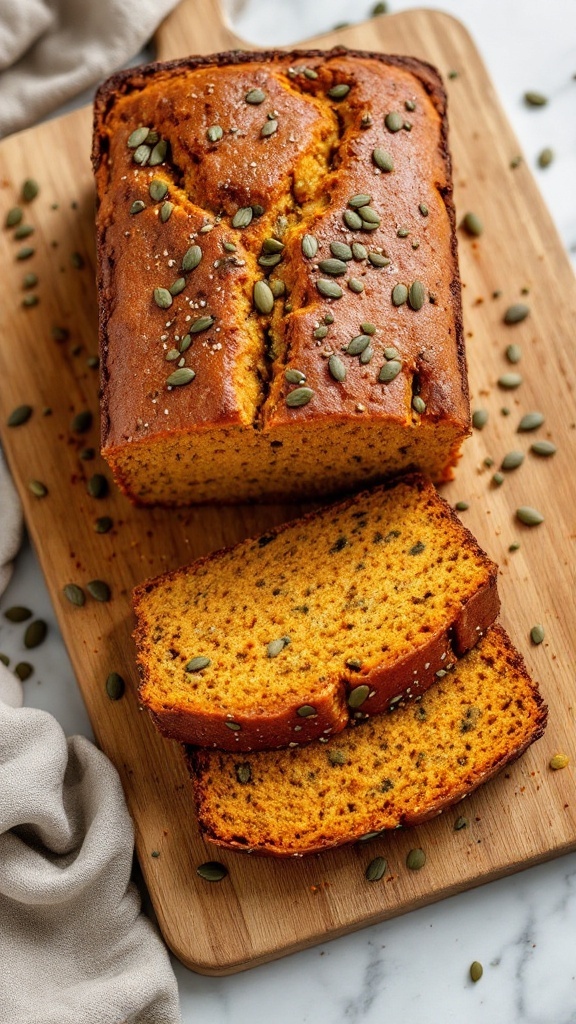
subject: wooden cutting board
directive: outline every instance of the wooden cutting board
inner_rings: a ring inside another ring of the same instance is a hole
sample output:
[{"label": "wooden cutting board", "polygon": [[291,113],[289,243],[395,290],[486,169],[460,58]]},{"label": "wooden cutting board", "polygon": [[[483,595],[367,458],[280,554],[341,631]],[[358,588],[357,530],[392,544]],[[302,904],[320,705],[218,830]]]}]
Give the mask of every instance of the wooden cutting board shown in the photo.
[{"label": "wooden cutting board", "polygon": [[[470,502],[463,518],[501,568],[502,619],[540,683],[551,712],[547,734],[514,767],[454,811],[415,831],[395,832],[386,839],[300,860],[281,862],[219,851],[199,839],[190,791],[178,746],[160,738],[137,704],[130,597],[133,583],[295,515],[294,507],[193,509],[177,512],[134,510],[111,484],[108,496],[97,499],[87,494],[87,478],[96,472],[108,473],[100,459],[81,461],[80,449],[98,446],[98,373],[86,361],[97,352],[93,233],[93,187],[89,160],[91,113],[86,108],[8,139],[0,146],[0,218],[17,201],[22,180],[32,175],[40,182],[40,194],[24,211],[36,232],[22,243],[3,231],[4,271],[0,281],[0,420],[3,444],[97,738],[118,769],[135,824],[138,855],[166,943],[187,966],[209,975],[234,972],[428,903],[576,848],[576,805],[572,767],[553,773],[547,766],[552,754],[564,750],[574,758],[575,602],[574,362],[572,337],[576,318],[576,284],[568,260],[526,163],[511,168],[519,150],[472,41],[459,23],[440,13],[418,10],[383,18],[323,37],[315,43],[413,54],[433,62],[448,80],[457,212],[476,211],[486,226],[480,239],[459,234],[473,408],[489,409],[490,421],[468,441],[454,481],[444,489],[449,500]],[[213,0],[186,0],[158,31],[159,57],[239,47]],[[71,581],[82,586],[96,577],[111,583],[112,601],[75,607],[64,598],[62,588]],[[495,488],[485,457],[499,461],[511,448],[527,451],[525,463]],[[522,386],[503,392],[496,379],[510,368],[503,351],[511,341],[522,346]],[[195,867],[211,858],[225,862],[230,876],[218,885],[201,880]],[[547,422],[535,435],[515,433],[521,413],[541,409]],[[523,503],[540,509],[547,517],[540,527],[521,527],[513,513]],[[513,327],[503,325],[504,308],[520,299],[531,305],[530,317]],[[30,270],[39,276],[37,307],[22,307],[22,277]],[[376,855],[386,856],[389,867],[383,881],[372,885],[363,878],[367,863]],[[126,697],[114,703],[106,695],[105,680],[115,670],[127,680]],[[86,435],[72,434],[71,417],[85,408],[94,411],[94,424]],[[23,427],[6,427],[8,413],[23,402],[33,406],[33,416]],[[558,453],[547,460],[527,452],[535,436],[554,440]],[[405,869],[406,852],[416,845],[428,852],[426,868],[416,873]],[[541,646],[530,645],[530,626],[543,622],[547,637]],[[113,531],[99,535],[92,524],[103,514],[114,518]],[[39,499],[28,490],[31,479],[45,483],[49,494]],[[29,242],[36,250],[28,260],[16,260],[17,249]],[[454,820],[464,812],[470,827],[455,832]],[[70,332],[63,341],[54,336],[54,327]]]}]

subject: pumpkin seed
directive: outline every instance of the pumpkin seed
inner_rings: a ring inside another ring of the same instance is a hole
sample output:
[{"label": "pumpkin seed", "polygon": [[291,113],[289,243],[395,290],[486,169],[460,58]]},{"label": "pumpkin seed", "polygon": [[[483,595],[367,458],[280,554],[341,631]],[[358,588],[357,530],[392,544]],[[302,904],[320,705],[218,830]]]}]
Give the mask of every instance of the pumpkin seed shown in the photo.
[{"label": "pumpkin seed", "polygon": [[470,506],[468,505],[470,504],[465,501],[458,501],[457,503],[456,501],[454,508],[458,511],[464,511],[468,510]]},{"label": "pumpkin seed", "polygon": [[530,314],[530,308],[525,304],[519,302],[508,307],[505,312],[503,317],[504,323],[509,325],[521,322]]},{"label": "pumpkin seed", "polygon": [[32,611],[26,607],[22,606],[12,606],[4,611],[5,618],[14,623],[20,623],[27,620],[32,617]]},{"label": "pumpkin seed", "polygon": [[492,477],[492,483],[496,486],[500,486],[504,482],[504,478],[503,474],[499,472],[495,472]]},{"label": "pumpkin seed", "polygon": [[305,234],[302,239],[301,244],[301,249],[304,256],[309,259],[313,259],[316,255],[318,251],[318,242],[315,236],[309,234]]},{"label": "pumpkin seed", "polygon": [[63,588],[63,593],[69,602],[79,607],[83,606],[85,602],[85,597],[84,592],[81,587],[75,584],[66,584]]},{"label": "pumpkin seed", "polygon": [[354,242],[352,245],[352,253],[355,260],[359,261],[366,260],[368,255],[368,251],[365,246],[358,242]]},{"label": "pumpkin seed", "polygon": [[107,694],[110,700],[115,701],[119,700],[123,697],[125,690],[125,682],[122,676],[118,672],[113,672],[108,675],[105,686]]},{"label": "pumpkin seed", "polygon": [[268,119],[264,124],[261,130],[260,135],[263,137],[269,137],[274,134],[275,134],[278,128],[278,121],[275,119]]},{"label": "pumpkin seed", "polygon": [[25,647],[29,649],[37,647],[45,640],[48,629],[46,622],[43,620],[40,619],[32,621],[25,630],[23,642]]},{"label": "pumpkin seed", "polygon": [[421,202],[418,207],[419,211],[423,217],[427,217],[429,214],[429,209],[427,205],[425,203]]},{"label": "pumpkin seed", "polygon": [[543,425],[545,418],[543,414],[537,411],[533,411],[526,414],[522,417],[517,428],[518,432],[525,432],[534,430]]},{"label": "pumpkin seed", "polygon": [[286,406],[293,408],[307,405],[314,396],[314,391],[307,387],[300,387],[286,395]]},{"label": "pumpkin seed", "polygon": [[568,755],[560,753],[553,756],[550,760],[549,765],[552,770],[560,770],[568,766],[569,762],[569,758]]},{"label": "pumpkin seed", "polygon": [[550,441],[543,440],[532,443],[530,450],[536,455],[546,457],[554,455],[557,450],[556,446]]},{"label": "pumpkin seed", "polygon": [[157,306],[162,309],[168,309],[172,304],[173,299],[168,289],[161,287],[156,287],[153,292],[153,297]]},{"label": "pumpkin seed", "polygon": [[361,707],[368,697],[370,692],[370,686],[363,684],[352,689],[348,696],[348,706],[354,709]]},{"label": "pumpkin seed", "polygon": [[79,458],[83,461],[92,461],[95,457],[95,449],[92,447],[86,447],[81,449],[79,453]]},{"label": "pumpkin seed", "polygon": [[373,324],[368,322],[364,322],[360,324],[362,332],[370,336],[374,335],[376,332],[376,326]]},{"label": "pumpkin seed", "polygon": [[245,762],[246,763],[239,764],[235,766],[235,771],[237,780],[240,784],[244,785],[250,782],[252,777],[251,767],[249,763]]},{"label": "pumpkin seed", "polygon": [[24,224],[16,228],[14,234],[14,238],[18,240],[28,237],[33,234],[35,229],[32,225],[28,225]]},{"label": "pumpkin seed", "polygon": [[391,262],[390,258],[377,252],[368,252],[368,260],[373,267],[379,268],[383,268],[389,266]]},{"label": "pumpkin seed", "polygon": [[111,597],[111,591],[109,586],[104,580],[96,579],[87,583],[87,589],[90,595],[96,600],[100,602],[105,603],[109,601]]},{"label": "pumpkin seed", "polygon": [[328,325],[329,325],[333,324],[335,319],[333,314],[331,312],[327,312],[324,316],[324,323]]},{"label": "pumpkin seed", "polygon": [[533,644],[538,645],[542,643],[545,637],[545,631],[543,625],[537,624],[531,628],[530,633],[531,640]]},{"label": "pumpkin seed", "polygon": [[257,88],[252,88],[246,93],[245,97],[245,101],[249,104],[254,105],[258,105],[262,103],[266,99],[266,95],[261,89]]},{"label": "pumpkin seed", "polygon": [[355,277],[351,277],[347,282],[349,289],[353,292],[358,294],[364,291],[364,284],[362,280]]},{"label": "pumpkin seed", "polygon": [[316,286],[321,295],[328,298],[338,299],[344,294],[340,286],[332,280],[320,278],[316,281]]},{"label": "pumpkin seed", "polygon": [[28,484],[29,489],[34,496],[38,498],[43,498],[48,494],[48,490],[46,486],[41,481],[35,480],[31,480]]},{"label": "pumpkin seed", "polygon": [[184,670],[188,673],[195,673],[205,669],[211,665],[211,658],[204,656],[194,656],[186,665]]},{"label": "pumpkin seed", "polygon": [[525,457],[523,452],[519,451],[509,451],[504,457],[501,464],[501,469],[509,471],[518,468],[523,462]]},{"label": "pumpkin seed", "polygon": [[403,284],[396,284],[392,291],[392,301],[393,305],[398,307],[406,303],[408,296],[408,288]]},{"label": "pumpkin seed", "polygon": [[406,865],[409,870],[419,870],[426,864],[426,856],[423,850],[418,848],[416,848],[409,851],[406,860]]},{"label": "pumpkin seed", "polygon": [[329,371],[334,380],[338,382],[343,382],[346,378],[347,371],[345,365],[338,355],[332,354],[329,359],[328,364]]},{"label": "pumpkin seed", "polygon": [[548,104],[548,98],[540,92],[530,90],[524,93],[524,100],[527,105],[532,106],[542,106]]},{"label": "pumpkin seed", "polygon": [[278,656],[284,648],[288,645],[290,641],[288,637],[280,637],[280,638],[270,641],[267,646],[266,651],[268,658],[274,658]]},{"label": "pumpkin seed", "polygon": [[379,373],[378,381],[385,383],[390,382],[396,378],[402,369],[402,363],[397,360],[390,360],[383,365]]},{"label": "pumpkin seed", "polygon": [[189,329],[190,335],[200,333],[212,327],[215,322],[215,318],[211,315],[205,315],[196,319]]},{"label": "pumpkin seed", "polygon": [[253,300],[256,310],[263,315],[268,315],[272,312],[274,305],[274,296],[267,282],[263,280],[255,281],[253,288]]},{"label": "pumpkin seed", "polygon": [[152,150],[147,144],[141,144],[133,151],[133,161],[140,166],[145,166],[150,160]]},{"label": "pumpkin seed", "polygon": [[483,409],[475,410],[472,416],[472,424],[475,429],[481,430],[487,423],[489,418],[489,414],[487,410]]},{"label": "pumpkin seed", "polygon": [[154,146],[151,152],[149,160],[150,166],[157,166],[163,163],[167,153],[168,143],[164,140],[160,139]]},{"label": "pumpkin seed", "polygon": [[381,222],[381,219],[378,213],[370,206],[366,206],[359,208],[358,213],[362,221],[362,227],[364,228],[366,224],[371,225],[379,226]]},{"label": "pumpkin seed", "polygon": [[456,820],[454,824],[454,830],[459,831],[463,829],[468,827],[469,823],[468,819],[464,816],[459,816]]},{"label": "pumpkin seed", "polygon": [[323,260],[318,265],[321,272],[334,276],[340,276],[346,273],[347,269],[347,265],[344,261],[334,258]]},{"label": "pumpkin seed", "polygon": [[22,186],[22,198],[25,202],[29,202],[36,198],[39,192],[39,186],[36,180],[30,178],[25,180]]},{"label": "pumpkin seed", "polygon": [[328,327],[323,325],[317,328],[313,331],[313,337],[318,340],[322,340],[324,338],[328,335]]},{"label": "pumpkin seed", "polygon": [[221,140],[223,136],[223,129],[218,125],[214,125],[209,127],[206,133],[207,138],[209,142],[213,143],[217,142]]},{"label": "pumpkin seed", "polygon": [[477,983],[483,975],[483,968],[481,963],[475,960],[471,965],[469,971],[472,982]]},{"label": "pumpkin seed", "polygon": [[176,386],[178,387],[187,385],[195,379],[196,374],[194,370],[188,367],[182,367],[175,370],[166,380],[166,385],[172,387]]},{"label": "pumpkin seed", "polygon": [[355,356],[360,354],[367,348],[370,343],[370,336],[362,334],[357,336],[352,339],[345,350],[347,354]]},{"label": "pumpkin seed", "polygon": [[524,525],[531,526],[535,526],[544,522],[544,516],[537,510],[528,506],[521,506],[516,509],[516,516]]},{"label": "pumpkin seed", "polygon": [[408,229],[404,227],[400,227],[397,231],[396,233],[397,237],[401,238],[405,238],[409,236],[409,231]]},{"label": "pumpkin seed", "polygon": [[347,758],[344,752],[338,749],[328,751],[328,758],[329,762],[333,765],[343,765],[347,763]]},{"label": "pumpkin seed", "polygon": [[389,360],[400,359],[400,354],[397,348],[391,346],[387,346],[384,350],[384,354],[385,358]]},{"label": "pumpkin seed", "polygon": [[412,400],[412,407],[417,414],[423,414],[426,410],[426,404],[424,400],[419,395],[415,395]]},{"label": "pumpkin seed", "polygon": [[183,256],[181,267],[184,272],[189,272],[195,269],[201,261],[203,256],[202,249],[197,245],[191,245]]},{"label": "pumpkin seed", "polygon": [[284,374],[285,378],[288,383],[298,385],[302,383],[306,380],[305,374],[300,371],[296,369],[287,369]]},{"label": "pumpkin seed", "polygon": [[384,857],[379,856],[373,859],[368,865],[365,871],[365,879],[370,882],[380,881],[384,875],[387,869],[387,862]]},{"label": "pumpkin seed", "polygon": [[87,491],[89,495],[95,498],[103,498],[108,492],[108,482],[106,478],[103,474],[95,473],[87,482]]},{"label": "pumpkin seed", "polygon": [[211,861],[199,865],[196,870],[198,875],[203,879],[209,882],[218,882],[224,879],[228,874],[227,868],[219,862]]},{"label": "pumpkin seed", "polygon": [[186,279],[183,277],[178,277],[172,284],[169,289],[170,294],[175,297],[183,291],[186,286]]},{"label": "pumpkin seed", "polygon": [[549,147],[545,147],[538,155],[537,161],[539,168],[546,168],[553,162],[554,158],[554,151]]},{"label": "pumpkin seed", "polygon": [[23,682],[30,677],[33,671],[33,668],[31,664],[26,662],[20,662],[15,666],[14,671],[15,675]]},{"label": "pumpkin seed", "polygon": [[370,204],[372,200],[371,196],[367,194],[357,194],[348,199],[348,205],[354,209],[360,208],[366,206]]},{"label": "pumpkin seed", "polygon": [[149,186],[149,193],[151,198],[156,202],[163,200],[166,196],[168,192],[168,185],[162,180],[157,178],[153,178]]},{"label": "pumpkin seed", "polygon": [[179,350],[180,354],[185,353],[191,345],[192,341],[192,337],[190,333],[187,333],[181,340],[179,344]]},{"label": "pumpkin seed", "polygon": [[11,208],[8,212],[6,216],[5,222],[5,226],[8,228],[16,226],[21,222],[23,216],[23,212],[21,208],[17,206]]},{"label": "pumpkin seed", "polygon": [[385,126],[391,133],[395,133],[401,130],[404,125],[404,119],[401,114],[395,111],[391,111],[385,116],[384,121]]},{"label": "pumpkin seed", "polygon": [[247,227],[251,223],[253,216],[253,211],[251,206],[239,208],[232,218],[232,227],[241,229]]},{"label": "pumpkin seed", "polygon": [[502,375],[498,378],[498,385],[504,389],[509,390],[515,389],[521,385],[523,380],[522,376],[518,373],[513,372],[509,372]]},{"label": "pumpkin seed", "polygon": [[412,309],[416,311],[420,310],[425,303],[426,295],[425,287],[421,281],[415,280],[409,288],[408,302]]},{"label": "pumpkin seed", "polygon": [[350,91],[350,86],[344,83],[339,83],[328,90],[327,95],[330,99],[338,100],[342,100],[347,96]]},{"label": "pumpkin seed", "polygon": [[481,235],[483,231],[483,224],[479,217],[473,212],[467,212],[464,217],[461,224],[462,227],[470,236],[477,237]]},{"label": "pumpkin seed", "polygon": [[7,425],[10,427],[14,427],[22,425],[28,421],[32,414],[33,410],[31,406],[24,404],[15,408],[10,414],[7,420]]},{"label": "pumpkin seed", "polygon": [[140,126],[129,135],[127,142],[127,146],[132,149],[137,149],[141,144],[145,142],[149,134],[150,130],[148,127]]},{"label": "pumpkin seed", "polygon": [[355,210],[345,210],[343,216],[344,221],[347,227],[351,230],[361,230],[363,223],[362,219]]},{"label": "pumpkin seed", "polygon": [[304,68],[303,73],[306,78],[310,80],[314,80],[318,78],[318,73],[314,69],[308,68]]},{"label": "pumpkin seed", "polygon": [[36,286],[38,282],[38,277],[34,272],[29,272],[24,276],[22,284],[24,289],[32,288]]},{"label": "pumpkin seed", "polygon": [[522,355],[522,351],[519,345],[515,344],[511,344],[506,347],[505,354],[509,362],[513,364],[517,364],[521,359]]},{"label": "pumpkin seed", "polygon": [[[336,241],[330,243],[330,250],[333,256],[342,261],[350,261],[353,255],[351,247],[344,243]],[[322,269],[322,264],[320,264],[320,268]]]},{"label": "pumpkin seed", "polygon": [[304,718],[313,717],[317,715],[317,711],[313,706],[309,705],[303,705],[297,709],[297,715]]},{"label": "pumpkin seed", "polygon": [[131,215],[135,215],[141,212],[146,208],[146,204],[141,200],[137,200],[132,203],[129,212]]},{"label": "pumpkin seed", "polygon": [[84,433],[90,430],[93,420],[92,413],[88,410],[83,410],[74,416],[71,422],[70,427],[71,431],[75,433]]},{"label": "pumpkin seed", "polygon": [[284,243],[274,238],[270,237],[265,239],[262,246],[263,251],[268,254],[277,254],[282,253],[285,247]]},{"label": "pumpkin seed", "polygon": [[174,204],[169,201],[165,201],[160,210],[160,219],[162,223],[166,223],[170,217],[174,208]]},{"label": "pumpkin seed", "polygon": [[16,260],[25,260],[33,256],[35,252],[34,248],[30,246],[25,246],[20,248],[16,254]]},{"label": "pumpkin seed", "polygon": [[27,307],[32,307],[36,306],[39,302],[39,297],[35,294],[27,294],[22,300],[22,306]]},{"label": "pumpkin seed", "polygon": [[375,148],[372,153],[372,159],[375,165],[383,172],[390,172],[394,170],[394,164],[393,157],[388,152],[381,148]]},{"label": "pumpkin seed", "polygon": [[359,360],[360,364],[364,365],[368,365],[372,359],[374,354],[374,351],[370,345],[360,355]]}]

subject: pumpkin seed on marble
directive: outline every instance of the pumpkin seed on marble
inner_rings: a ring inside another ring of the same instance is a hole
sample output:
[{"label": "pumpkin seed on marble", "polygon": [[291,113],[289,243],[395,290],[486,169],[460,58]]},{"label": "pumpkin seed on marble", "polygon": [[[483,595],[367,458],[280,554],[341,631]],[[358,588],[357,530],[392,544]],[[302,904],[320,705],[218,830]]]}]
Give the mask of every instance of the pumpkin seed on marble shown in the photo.
[{"label": "pumpkin seed on marble", "polygon": [[336,299],[341,298],[343,294],[342,288],[334,281],[321,278],[317,280],[316,285],[317,289],[324,297]]},{"label": "pumpkin seed on marble", "polygon": [[544,424],[545,418],[543,414],[537,411],[533,411],[525,414],[522,417],[517,428],[518,432],[528,432],[537,429]]},{"label": "pumpkin seed on marble", "polygon": [[364,284],[362,280],[355,277],[349,278],[347,283],[350,290],[355,293],[359,294],[364,291]]},{"label": "pumpkin seed on marble", "polygon": [[154,146],[150,154],[149,161],[150,166],[157,166],[163,163],[167,153],[168,143],[164,140],[160,139]]},{"label": "pumpkin seed on marble", "polygon": [[419,395],[415,395],[412,400],[412,409],[419,414],[423,414],[426,410],[426,404],[424,400]]},{"label": "pumpkin seed on marble", "polygon": [[550,759],[549,763],[549,767],[554,771],[563,769],[569,765],[569,759],[568,755],[561,753],[555,755]]},{"label": "pumpkin seed on marble", "polygon": [[247,227],[251,223],[253,216],[253,211],[251,206],[239,208],[232,218],[232,227],[241,229]]},{"label": "pumpkin seed on marble", "polygon": [[394,169],[394,160],[390,153],[381,148],[375,148],[372,153],[372,159],[375,165],[382,171],[386,173],[392,172]]},{"label": "pumpkin seed on marble", "polygon": [[351,209],[344,210],[343,218],[346,225],[350,230],[361,230],[363,222],[362,219],[356,211]]},{"label": "pumpkin seed on marble", "polygon": [[[341,242],[336,241],[330,243],[330,250],[333,257],[346,262],[352,260],[353,255],[351,246]],[[320,263],[320,267],[322,270],[322,266]]]},{"label": "pumpkin seed on marble", "polygon": [[32,617],[32,611],[26,607],[22,606],[12,606],[4,611],[4,617],[9,621],[13,623],[20,623],[27,620]]},{"label": "pumpkin seed on marble", "polygon": [[206,135],[209,142],[213,143],[217,142],[221,140],[223,136],[223,130],[220,125],[211,125],[207,130]]},{"label": "pumpkin seed on marble", "polygon": [[396,378],[402,369],[402,362],[393,359],[385,363],[380,370],[378,380],[383,383],[387,383],[390,382]]},{"label": "pumpkin seed on marble", "polygon": [[189,332],[191,335],[200,333],[212,327],[215,322],[215,318],[211,315],[203,315],[195,320],[189,328]]},{"label": "pumpkin seed on marble", "polygon": [[300,407],[306,405],[314,396],[314,391],[307,387],[300,387],[286,395],[286,406],[293,408]]},{"label": "pumpkin seed on marble", "polygon": [[358,242],[354,242],[352,245],[352,254],[354,259],[358,261],[366,260],[368,256],[368,251],[365,246]]},{"label": "pumpkin seed on marble", "polygon": [[298,708],[296,713],[300,717],[306,718],[311,717],[315,717],[317,714],[316,708],[310,705],[303,705]]},{"label": "pumpkin seed on marble", "polygon": [[395,133],[401,130],[404,125],[404,119],[401,114],[395,111],[388,112],[384,119],[385,126],[391,133]]},{"label": "pumpkin seed on marble", "polygon": [[278,126],[278,121],[273,118],[266,121],[261,129],[260,135],[263,137],[269,137],[276,133]]},{"label": "pumpkin seed on marble", "polygon": [[39,192],[39,186],[36,180],[29,178],[24,181],[22,188],[22,199],[26,202],[30,202],[38,196]]},{"label": "pumpkin seed on marble", "polygon": [[20,662],[15,666],[14,671],[15,675],[23,682],[30,677],[33,671],[33,667],[30,663],[26,662]]},{"label": "pumpkin seed on marble", "polygon": [[394,306],[398,307],[406,303],[408,296],[408,288],[404,284],[400,284],[395,285],[392,291],[392,302]]},{"label": "pumpkin seed on marble", "polygon": [[422,282],[416,279],[409,288],[408,301],[410,306],[413,310],[417,311],[421,309],[425,302],[426,296],[426,291]]},{"label": "pumpkin seed on marble", "polygon": [[362,334],[357,336],[352,339],[345,350],[347,354],[354,356],[359,355],[367,348],[370,343],[370,336]]},{"label": "pumpkin seed on marble", "polygon": [[196,374],[194,370],[188,367],[180,367],[170,374],[166,380],[166,385],[172,387],[177,387],[184,386],[192,382],[195,378]]},{"label": "pumpkin seed on marble", "polygon": [[539,525],[544,522],[544,516],[537,510],[529,506],[521,506],[516,509],[516,516],[519,521],[528,526],[534,526]]},{"label": "pumpkin seed on marble", "polygon": [[26,404],[22,404],[14,409],[10,414],[7,420],[7,426],[14,427],[22,425],[28,421],[32,414],[33,410],[31,406]]},{"label": "pumpkin seed on marble", "polygon": [[462,228],[471,236],[478,237],[483,233],[483,224],[479,217],[473,212],[467,212],[464,217],[461,224]]},{"label": "pumpkin seed on marble", "polygon": [[159,178],[153,178],[149,186],[149,194],[153,201],[158,202],[163,200],[166,196],[168,192],[168,184]]},{"label": "pumpkin seed on marble", "polygon": [[477,983],[481,978],[483,974],[483,968],[481,962],[475,961],[470,965],[469,974],[470,972],[470,977],[473,983]]},{"label": "pumpkin seed on marble", "polygon": [[206,656],[194,656],[186,665],[184,670],[188,673],[195,673],[203,670],[210,666],[211,662],[210,658]]},{"label": "pumpkin seed on marble", "polygon": [[406,866],[411,870],[419,870],[426,864],[426,856],[423,850],[418,848],[416,848],[409,851],[406,860]]},{"label": "pumpkin seed on marble", "polygon": [[542,643],[545,637],[545,631],[543,625],[537,624],[531,628],[530,633],[531,640],[533,644],[538,645]]},{"label": "pumpkin seed on marble", "polygon": [[502,375],[498,378],[498,385],[505,390],[511,390],[515,389],[521,385],[523,381],[522,377],[519,373],[509,372]]},{"label": "pumpkin seed on marble", "polygon": [[309,259],[313,259],[316,255],[318,251],[318,242],[315,236],[309,234],[305,234],[302,239],[301,244],[301,249],[304,256]]},{"label": "pumpkin seed on marble", "polygon": [[34,496],[38,498],[43,498],[48,494],[48,490],[45,484],[40,481],[34,479],[29,481],[28,486],[29,489]]},{"label": "pumpkin seed on marble", "polygon": [[338,382],[342,382],[346,379],[347,371],[345,365],[338,355],[332,354],[329,359],[328,364],[329,371],[333,379]]},{"label": "pumpkin seed on marble", "polygon": [[274,305],[274,296],[267,282],[263,280],[259,280],[254,283],[253,290],[253,300],[256,310],[263,315],[268,315],[272,312]]},{"label": "pumpkin seed on marble", "polygon": [[537,161],[539,168],[546,168],[553,162],[554,158],[554,151],[550,147],[546,147],[542,149],[538,155]]},{"label": "pumpkin seed on marble", "polygon": [[245,100],[248,104],[255,105],[259,105],[266,100],[266,95],[262,89],[256,87],[251,89],[247,92],[245,96]]},{"label": "pumpkin seed on marble", "polygon": [[228,874],[227,868],[219,862],[213,861],[209,861],[198,866],[196,870],[197,874],[204,880],[210,882],[218,882],[223,880]]},{"label": "pumpkin seed on marble", "polygon": [[48,629],[47,624],[44,620],[38,619],[29,624],[25,631],[23,641],[26,648],[31,649],[37,647],[45,640]]},{"label": "pumpkin seed on marble", "polygon": [[524,100],[527,105],[536,107],[546,105],[548,102],[548,98],[543,94],[537,91],[529,90],[524,93]]},{"label": "pumpkin seed on marble", "polygon": [[182,292],[186,286],[186,279],[183,277],[179,277],[170,285],[169,290],[170,294],[174,297]]},{"label": "pumpkin seed on marble", "polygon": [[63,588],[63,594],[71,604],[80,607],[85,604],[85,597],[84,592],[81,587],[75,584],[66,584]]},{"label": "pumpkin seed on marble", "polygon": [[545,440],[541,440],[533,443],[530,449],[533,453],[539,456],[546,457],[554,455],[557,450],[556,445],[549,441]]},{"label": "pumpkin seed on marble", "polygon": [[382,857],[380,856],[373,859],[368,865],[365,871],[365,879],[370,882],[380,881],[383,877],[387,869],[387,861]]},{"label": "pumpkin seed on marble", "polygon": [[525,456],[523,452],[519,451],[511,451],[506,454],[502,460],[501,467],[502,470],[509,471],[516,469],[523,463]]},{"label": "pumpkin seed on marble", "polygon": [[340,276],[346,273],[347,269],[346,262],[335,258],[331,258],[321,261],[318,265],[321,272],[326,273],[332,276]]},{"label": "pumpkin seed on marble", "polygon": [[530,310],[529,306],[523,303],[517,303],[508,307],[505,312],[503,319],[505,324],[510,325],[522,322],[529,314]]},{"label": "pumpkin seed on marble", "polygon": [[109,699],[114,701],[119,700],[123,697],[125,690],[125,682],[122,676],[118,672],[113,672],[108,675],[105,686]]},{"label": "pumpkin seed on marble", "polygon": [[111,591],[109,586],[104,580],[96,579],[87,583],[87,589],[90,595],[96,600],[100,602],[105,603],[109,601],[111,597]]},{"label": "pumpkin seed on marble", "polygon": [[389,266],[391,262],[390,258],[377,252],[368,252],[368,260],[373,267],[379,268],[383,268]]},{"label": "pumpkin seed on marble", "polygon": [[347,96],[350,91],[350,86],[344,83],[340,83],[328,89],[327,96],[331,99],[338,100],[342,100]]},{"label": "pumpkin seed on marble", "polygon": [[305,374],[300,371],[296,369],[287,369],[284,374],[285,378],[288,383],[298,385],[302,383],[306,380]]},{"label": "pumpkin seed on marble", "polygon": [[10,208],[7,214],[5,220],[5,226],[8,228],[17,226],[21,221],[23,217],[23,212],[21,208],[17,206]]},{"label": "pumpkin seed on marble", "polygon": [[87,482],[87,490],[89,495],[99,499],[105,497],[108,492],[108,482],[105,476],[98,473],[91,476]]},{"label": "pumpkin seed on marble", "polygon": [[162,223],[166,223],[170,217],[174,208],[174,204],[169,201],[165,201],[160,210],[160,219]]},{"label": "pumpkin seed on marble", "polygon": [[73,417],[70,426],[71,431],[75,433],[85,433],[89,431],[92,425],[93,419],[91,411],[87,410],[82,410]]},{"label": "pumpkin seed on marble", "polygon": [[173,299],[169,290],[163,287],[156,287],[153,291],[153,297],[157,306],[162,309],[168,309],[172,304]]},{"label": "pumpkin seed on marble", "polygon": [[266,648],[267,658],[276,658],[281,652],[290,642],[290,638],[285,636],[269,642]]}]

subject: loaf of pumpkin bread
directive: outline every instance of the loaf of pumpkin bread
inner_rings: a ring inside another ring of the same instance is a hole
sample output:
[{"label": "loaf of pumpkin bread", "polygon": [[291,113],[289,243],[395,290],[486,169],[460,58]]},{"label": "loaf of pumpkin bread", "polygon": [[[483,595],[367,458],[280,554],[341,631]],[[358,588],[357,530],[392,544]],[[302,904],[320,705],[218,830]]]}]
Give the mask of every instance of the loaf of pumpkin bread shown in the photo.
[{"label": "loaf of pumpkin bread", "polygon": [[140,698],[164,735],[187,743],[239,751],[295,745],[329,735],[401,701],[414,700],[445,672],[455,659],[473,646],[498,614],[497,569],[430,482],[416,476],[376,488],[316,512],[140,585],[133,594],[137,621],[135,636],[141,677]]},{"label": "loaf of pumpkin bread", "polygon": [[170,505],[289,498],[346,492],[416,468],[437,481],[448,477],[470,426],[444,89],[437,71],[416,59],[341,50],[220,54],[125,70],[106,81],[96,96],[93,156],[96,177],[102,389],[102,449],[122,490],[136,503]]},{"label": "loaf of pumpkin bread", "polygon": [[375,717],[328,740],[289,750],[260,752],[241,757],[220,751],[188,750],[188,762],[193,780],[201,828],[207,840],[228,847],[281,856],[294,856],[321,851],[393,828],[421,823],[463,798],[517,757],[544,732],[547,710],[535,684],[529,677],[522,659],[501,627],[493,625],[475,648],[456,663],[452,671],[428,690],[418,702]]}]

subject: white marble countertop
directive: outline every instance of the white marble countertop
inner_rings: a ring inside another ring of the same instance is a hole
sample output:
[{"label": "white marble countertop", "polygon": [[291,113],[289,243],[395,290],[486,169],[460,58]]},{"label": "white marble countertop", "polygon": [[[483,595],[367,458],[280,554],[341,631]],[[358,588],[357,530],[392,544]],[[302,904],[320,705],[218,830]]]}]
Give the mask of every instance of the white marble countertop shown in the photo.
[{"label": "white marble countertop", "polygon": [[[236,976],[215,979],[196,975],[176,963],[184,1024],[198,1021],[225,1024],[272,1020],[277,1024],[380,1023],[385,1020],[416,1019],[422,1024],[574,1024],[576,1020],[576,855],[570,855],[448,900]],[[527,160],[532,166],[563,241],[576,263],[576,0],[447,0],[436,4],[421,0],[420,7],[439,7],[463,20],[482,54]],[[51,711],[67,733],[93,735],[33,552],[24,546],[2,605],[29,604],[49,622],[50,634],[33,678],[25,684],[25,703]],[[295,43],[332,28],[337,22],[362,20],[373,6],[361,0],[227,0],[237,33],[259,45]],[[26,657],[19,647],[21,631],[1,621],[0,646],[13,660]],[[527,88],[544,93],[551,100],[545,107],[529,109],[521,99]],[[536,167],[537,154],[546,146],[553,148],[556,158],[546,170]],[[469,966],[474,959],[483,963],[484,977],[475,985],[469,980]],[[395,12],[414,6],[402,0],[390,0],[389,9]]]}]

